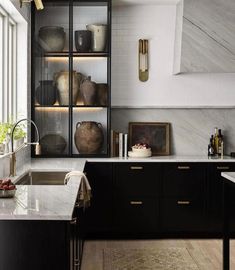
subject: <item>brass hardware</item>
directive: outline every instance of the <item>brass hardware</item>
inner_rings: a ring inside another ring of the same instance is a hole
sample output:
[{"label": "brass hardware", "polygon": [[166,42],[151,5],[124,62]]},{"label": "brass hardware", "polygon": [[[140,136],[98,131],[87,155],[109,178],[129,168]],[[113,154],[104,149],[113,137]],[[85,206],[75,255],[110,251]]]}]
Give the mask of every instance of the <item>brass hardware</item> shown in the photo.
[{"label": "brass hardware", "polygon": [[149,61],[148,56],[149,58],[148,40],[144,39],[139,39],[139,80],[143,82],[147,81],[149,77]]},{"label": "brass hardware", "polygon": [[131,168],[130,166],[131,170],[143,170],[143,167],[141,166],[131,166]]},{"label": "brass hardware", "polygon": [[22,9],[22,4],[25,3],[32,3],[30,2],[34,1],[35,5],[37,10],[41,10],[45,8],[44,7],[42,1],[42,0],[20,0],[20,6]]},{"label": "brass hardware", "polygon": [[217,166],[217,169],[220,170],[229,170],[231,168],[228,166]]},{"label": "brass hardware", "polygon": [[178,166],[178,169],[181,170],[189,170],[190,168],[190,166]]},{"label": "brass hardware", "polygon": [[190,201],[177,201],[177,204],[180,205],[189,205],[190,203]]},{"label": "brass hardware", "polygon": [[142,205],[144,203],[141,201],[130,201],[130,204],[133,205]]},{"label": "brass hardware", "polygon": [[76,225],[77,223],[77,218],[73,218],[70,222],[71,225]]}]

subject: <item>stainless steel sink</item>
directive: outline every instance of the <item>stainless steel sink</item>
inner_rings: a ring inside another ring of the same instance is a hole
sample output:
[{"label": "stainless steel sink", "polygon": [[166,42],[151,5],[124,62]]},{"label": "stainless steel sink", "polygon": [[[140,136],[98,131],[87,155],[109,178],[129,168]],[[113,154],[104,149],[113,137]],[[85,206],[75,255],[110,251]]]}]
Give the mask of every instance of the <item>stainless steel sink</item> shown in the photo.
[{"label": "stainless steel sink", "polygon": [[43,172],[35,171],[31,172],[31,171],[25,175],[20,178],[16,183],[18,185],[64,185],[64,181],[65,175],[69,172],[63,172],[65,171],[59,172]]}]

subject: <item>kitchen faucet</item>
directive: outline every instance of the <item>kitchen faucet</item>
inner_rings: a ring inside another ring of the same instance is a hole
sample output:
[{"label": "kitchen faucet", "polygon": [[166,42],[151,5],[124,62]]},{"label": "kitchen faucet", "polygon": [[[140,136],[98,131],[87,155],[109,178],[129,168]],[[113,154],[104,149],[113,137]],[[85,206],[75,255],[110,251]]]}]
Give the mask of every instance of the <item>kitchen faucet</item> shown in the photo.
[{"label": "kitchen faucet", "polygon": [[[40,139],[39,132],[38,128],[35,123],[35,122],[30,119],[24,118],[26,119],[22,119],[15,123],[15,124],[12,129],[11,136],[11,147],[10,166],[10,176],[12,177],[16,176],[16,152],[17,152],[24,147],[28,145],[35,145],[36,147],[35,151],[36,155],[39,155],[41,151],[40,150],[40,143],[39,145]],[[14,149],[14,132],[19,123],[24,122],[22,121],[26,121],[34,125],[36,131],[37,137],[37,138],[36,142],[25,142],[15,150]]]}]

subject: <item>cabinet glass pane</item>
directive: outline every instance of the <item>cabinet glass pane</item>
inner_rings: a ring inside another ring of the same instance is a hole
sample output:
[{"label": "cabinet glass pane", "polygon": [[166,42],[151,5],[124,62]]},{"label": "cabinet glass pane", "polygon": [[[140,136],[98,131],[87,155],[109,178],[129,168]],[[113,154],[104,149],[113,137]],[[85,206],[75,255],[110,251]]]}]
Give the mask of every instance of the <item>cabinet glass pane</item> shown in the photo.
[{"label": "cabinet glass pane", "polygon": [[69,136],[68,115],[69,111],[68,108],[48,108],[36,107],[35,110],[35,121],[39,129],[41,139],[40,142],[42,150],[42,155],[53,156],[67,155],[69,152]]},{"label": "cabinet glass pane", "polygon": [[34,51],[34,87],[33,91],[34,103],[35,121],[39,129],[41,139],[42,155],[51,156],[60,156],[69,154],[69,105],[70,97],[69,90],[70,86],[69,81],[69,5],[68,1],[53,2],[49,1],[45,3],[43,11],[35,12],[34,41],[33,47]]},{"label": "cabinet glass pane", "polygon": [[73,135],[74,133],[73,142],[73,154],[92,155],[98,155],[107,154],[107,108],[73,108]]}]

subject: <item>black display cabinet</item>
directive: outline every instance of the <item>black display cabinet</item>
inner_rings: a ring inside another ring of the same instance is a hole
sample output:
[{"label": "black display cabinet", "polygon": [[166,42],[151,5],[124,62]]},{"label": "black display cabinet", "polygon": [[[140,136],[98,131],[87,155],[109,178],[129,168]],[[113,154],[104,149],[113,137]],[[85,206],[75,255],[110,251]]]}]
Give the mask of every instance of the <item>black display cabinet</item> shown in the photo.
[{"label": "black display cabinet", "polygon": [[[111,96],[111,1],[83,1],[56,1],[44,1],[44,7],[43,11],[38,11],[32,6],[32,85],[31,111],[32,117],[39,129],[42,152],[38,157],[108,157],[110,152],[110,118]],[[36,135],[32,131],[32,141]],[[32,150],[32,158],[35,156]]]}]

